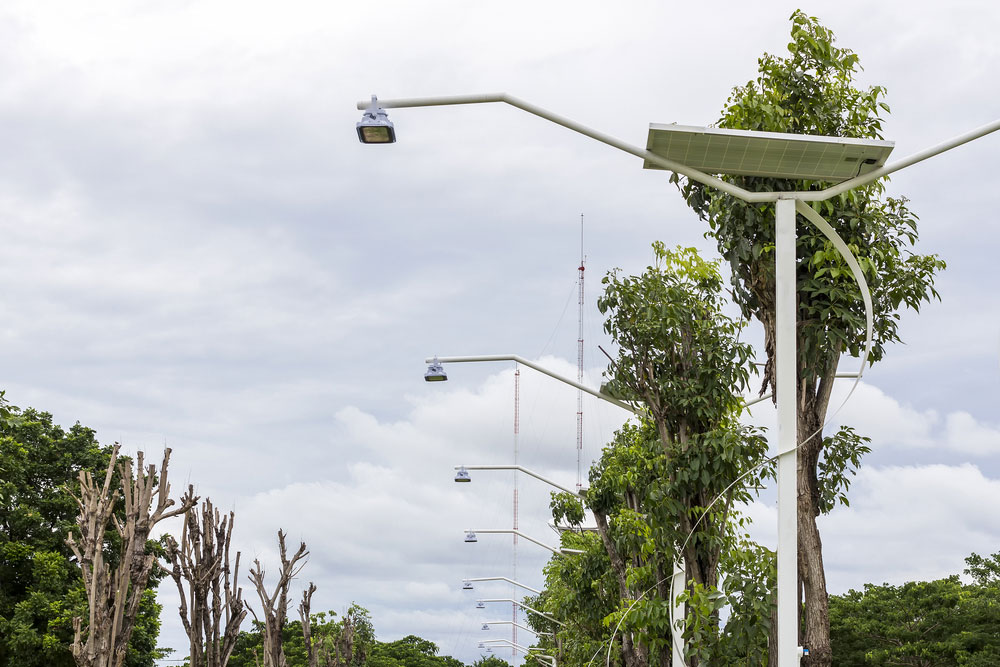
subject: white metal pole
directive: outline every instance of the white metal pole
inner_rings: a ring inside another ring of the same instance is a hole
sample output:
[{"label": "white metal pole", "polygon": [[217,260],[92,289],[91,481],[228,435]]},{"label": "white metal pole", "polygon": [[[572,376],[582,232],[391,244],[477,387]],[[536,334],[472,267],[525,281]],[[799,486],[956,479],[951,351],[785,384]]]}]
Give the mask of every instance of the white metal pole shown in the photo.
[{"label": "white metal pole", "polygon": [[797,509],[796,456],[797,434],[796,395],[797,391],[796,374],[797,361],[796,340],[796,260],[795,201],[791,199],[779,199],[776,203],[776,247],[775,251],[776,301],[776,379],[778,462],[777,474],[778,492],[777,597],[777,635],[778,667],[794,667],[799,664],[798,648],[797,569]]},{"label": "white metal pole", "polygon": [[673,615],[671,624],[672,654],[671,667],[686,667],[684,656],[685,649],[684,640],[673,623],[684,618],[684,604],[679,601],[680,596],[684,590],[686,572],[683,558],[674,559],[671,587],[673,610]]}]

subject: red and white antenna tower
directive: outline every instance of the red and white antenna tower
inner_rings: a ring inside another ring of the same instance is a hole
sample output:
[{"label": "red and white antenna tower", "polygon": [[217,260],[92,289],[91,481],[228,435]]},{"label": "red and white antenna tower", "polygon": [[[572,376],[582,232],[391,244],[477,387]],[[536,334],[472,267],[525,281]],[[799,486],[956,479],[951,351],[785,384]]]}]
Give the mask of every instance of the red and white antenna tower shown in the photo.
[{"label": "red and white antenna tower", "polygon": [[[518,466],[519,448],[519,378],[520,374],[519,367],[515,364],[514,385],[514,420],[513,424],[514,442],[514,465]],[[518,499],[517,470],[513,470],[513,530],[518,531]],[[513,536],[513,568],[512,579],[517,582],[517,553],[518,537],[516,532]],[[512,603],[512,643],[517,645],[517,605]],[[516,662],[517,657],[515,648],[511,646],[512,661]],[[516,596],[512,594],[512,598],[516,599]]]},{"label": "red and white antenna tower", "polygon": [[[578,269],[579,298],[578,339],[578,366],[577,381],[582,385],[584,370],[584,275],[585,267],[584,244],[584,217],[581,213],[581,257]],[[579,491],[582,487],[582,460],[583,438],[583,391],[578,389],[577,410],[577,478],[576,486]]]}]

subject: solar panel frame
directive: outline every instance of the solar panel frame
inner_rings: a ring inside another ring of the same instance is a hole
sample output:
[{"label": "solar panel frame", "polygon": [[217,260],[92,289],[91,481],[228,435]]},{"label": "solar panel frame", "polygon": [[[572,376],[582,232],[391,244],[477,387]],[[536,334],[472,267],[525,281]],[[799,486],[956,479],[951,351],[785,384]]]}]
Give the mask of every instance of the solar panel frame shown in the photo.
[{"label": "solar panel frame", "polygon": [[[650,123],[646,149],[662,157],[709,174],[724,174],[838,182],[866,173],[883,166],[894,147],[894,141],[740,130]],[[643,166],[648,169],[663,169],[646,159]]]}]

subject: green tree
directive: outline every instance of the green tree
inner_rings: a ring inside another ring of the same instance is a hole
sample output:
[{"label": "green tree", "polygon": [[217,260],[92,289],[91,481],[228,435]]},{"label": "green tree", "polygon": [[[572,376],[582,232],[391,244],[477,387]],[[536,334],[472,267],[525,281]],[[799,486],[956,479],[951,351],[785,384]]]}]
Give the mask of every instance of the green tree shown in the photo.
[{"label": "green tree", "polygon": [[[799,562],[805,605],[803,644],[812,652],[802,665],[831,665],[828,607],[820,538],[815,519],[831,506],[824,498],[824,473],[840,471],[840,482],[850,481],[843,471],[858,457],[829,449],[822,432],[838,363],[845,353],[859,357],[865,334],[865,320],[859,291],[844,261],[827,238],[809,224],[797,227],[798,439],[800,443],[798,485],[807,492],[799,494]],[[853,80],[860,69],[858,55],[835,45],[834,35],[814,18],[797,11],[792,16],[791,40],[785,57],[766,54],[759,59],[759,77],[733,90],[717,124],[723,128],[881,139],[882,116],[889,111],[883,87],[857,88]],[[859,259],[873,292],[875,327],[871,364],[883,358],[887,345],[898,340],[899,308],[919,309],[920,304],[937,295],[933,287],[934,274],[945,266],[938,257],[917,254],[911,250],[917,239],[916,216],[907,208],[905,199],[886,197],[884,179],[814,205]],[[709,225],[710,233],[731,269],[734,299],[746,316],[763,323],[767,356],[764,385],[773,385],[774,351],[774,204],[749,204],[714,189],[675,177],[687,202]],[[727,180],[751,191],[800,191],[821,189],[829,183],[726,175]]]},{"label": "green tree", "polygon": [[[605,328],[619,347],[608,387],[612,393],[645,409],[649,418],[633,431],[623,430],[625,448],[618,448],[593,482],[587,499],[601,530],[608,510],[622,497],[626,502],[618,510],[618,523],[644,524],[654,544],[639,556],[653,582],[665,582],[677,555],[684,558],[687,604],[686,632],[691,665],[712,661],[719,643],[718,613],[725,600],[719,590],[719,563],[732,546],[739,520],[734,507],[751,499],[749,488],[756,487],[772,468],[765,463],[766,441],[758,430],[738,423],[743,391],[748,388],[752,346],[739,341],[743,323],[726,316],[722,277],[716,264],[701,259],[693,248],[667,250],[661,242],[653,244],[655,263],[639,276],[622,276],[614,270],[603,280],[606,289],[597,306],[606,317]],[[657,605],[635,612],[656,622],[665,616],[667,595]]]},{"label": "green tree", "polygon": [[[0,418],[0,667],[72,667],[74,663],[69,648],[73,636],[72,617],[86,615],[86,601],[78,567],[72,561],[65,539],[75,522],[77,507],[69,491],[77,489],[77,474],[84,469],[100,475],[107,466],[111,448],[99,445],[94,431],[77,423],[67,431],[53,423],[51,414],[30,409],[21,410],[4,404]],[[142,600],[140,615],[126,664],[130,667],[151,667],[165,653],[155,647],[159,631],[159,607],[151,590]],[[114,559],[114,551],[109,544],[108,557]]]},{"label": "green tree", "polygon": [[[530,623],[537,629],[555,633],[563,663],[583,666],[609,645],[612,658],[630,667],[671,663],[671,610],[669,584],[675,560],[682,556],[686,566],[683,622],[688,664],[719,664],[732,655],[758,662],[765,659],[770,610],[767,560],[757,567],[750,561],[764,553],[739,532],[742,521],[735,509],[773,468],[765,460],[766,442],[758,430],[741,425],[736,418],[742,408],[741,392],[748,387],[751,347],[739,341],[742,323],[725,316],[721,276],[717,264],[702,260],[693,249],[668,250],[660,242],[653,245],[655,263],[638,276],[623,276],[616,269],[604,279],[605,291],[598,304],[619,350],[606,390],[640,410],[642,417],[619,430],[591,471],[585,506],[593,512],[598,533],[563,533],[563,544],[585,551],[577,557],[552,559],[546,568],[546,590],[532,603],[567,623],[562,627],[533,616]],[[577,527],[583,520],[584,506],[570,494],[555,494],[552,503],[553,518]],[[720,609],[728,603],[735,609],[725,627],[720,629]],[[542,638],[539,645],[553,649],[551,640]]]},{"label": "green tree", "polygon": [[987,559],[974,554],[965,560],[974,583],[963,585],[957,575],[929,582],[908,582],[899,586],[866,584],[861,592],[853,590],[842,596],[830,596],[831,636],[838,666],[859,667],[866,665],[909,665],[915,667],[980,666],[1000,664],[1000,552]]},{"label": "green tree", "polygon": [[464,667],[464,663],[449,656],[438,656],[438,647],[432,642],[413,635],[409,635],[401,639],[387,643],[378,642],[374,645],[371,655],[366,663],[368,667]]},{"label": "green tree", "polygon": [[511,667],[510,663],[491,655],[482,657],[472,663],[472,667]]}]

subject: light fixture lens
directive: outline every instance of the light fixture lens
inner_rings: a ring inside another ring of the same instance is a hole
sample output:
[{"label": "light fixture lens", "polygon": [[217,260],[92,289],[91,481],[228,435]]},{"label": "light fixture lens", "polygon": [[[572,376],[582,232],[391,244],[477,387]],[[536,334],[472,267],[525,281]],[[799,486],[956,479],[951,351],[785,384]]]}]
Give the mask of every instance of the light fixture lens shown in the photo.
[{"label": "light fixture lens", "polygon": [[391,123],[387,125],[377,124],[366,124],[363,120],[357,127],[359,137],[362,143],[369,144],[374,144],[395,143],[395,138],[394,129]]}]

